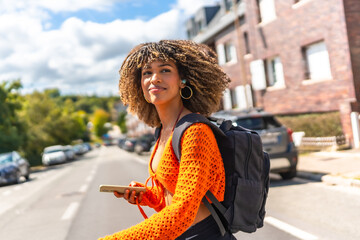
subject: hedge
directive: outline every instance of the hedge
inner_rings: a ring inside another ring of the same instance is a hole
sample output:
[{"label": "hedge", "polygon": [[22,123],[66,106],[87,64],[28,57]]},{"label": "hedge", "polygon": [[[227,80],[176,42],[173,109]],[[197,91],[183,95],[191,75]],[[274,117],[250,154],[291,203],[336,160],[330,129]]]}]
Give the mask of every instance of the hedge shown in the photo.
[{"label": "hedge", "polygon": [[339,136],[343,135],[343,132],[341,124],[340,113],[338,112],[330,112],[326,113],[321,113],[301,114],[297,115],[277,116],[277,119],[283,124],[291,129],[295,132],[301,131],[305,132],[305,137],[322,137],[335,136]]}]

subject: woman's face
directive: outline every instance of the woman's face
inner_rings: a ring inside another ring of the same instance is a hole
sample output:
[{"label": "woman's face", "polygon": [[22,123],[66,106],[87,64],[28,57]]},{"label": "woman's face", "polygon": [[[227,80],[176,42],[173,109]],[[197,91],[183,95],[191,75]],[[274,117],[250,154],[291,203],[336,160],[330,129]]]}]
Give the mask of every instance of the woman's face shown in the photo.
[{"label": "woman's face", "polygon": [[179,74],[176,66],[172,61],[166,62],[159,61],[155,61],[148,64],[143,67],[141,73],[141,82],[143,93],[146,99],[155,105],[158,105],[170,103],[173,101],[181,101],[179,91],[182,85],[181,83]]}]

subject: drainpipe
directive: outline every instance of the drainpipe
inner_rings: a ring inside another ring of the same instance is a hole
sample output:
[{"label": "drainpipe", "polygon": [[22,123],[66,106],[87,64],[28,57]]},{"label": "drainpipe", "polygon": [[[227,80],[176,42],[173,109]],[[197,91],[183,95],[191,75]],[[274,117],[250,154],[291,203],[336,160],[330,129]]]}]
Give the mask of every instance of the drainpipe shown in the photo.
[{"label": "drainpipe", "polygon": [[252,95],[249,95],[248,90],[246,86],[247,84],[247,80],[246,67],[244,59],[244,52],[243,47],[244,45],[243,36],[240,30],[240,26],[238,14],[238,5],[235,0],[233,0],[233,4],[234,20],[234,25],[237,37],[237,46],[238,44],[237,51],[237,55],[238,53],[240,63],[242,76],[241,75],[242,81],[242,85],[244,86],[244,90],[246,106],[247,109],[250,109],[250,105],[247,97]]},{"label": "drainpipe", "polygon": [[359,147],[360,149],[360,132],[359,117],[359,113],[357,112],[352,112],[350,115],[351,119],[351,123],[352,127],[353,135],[354,148],[358,149]]}]

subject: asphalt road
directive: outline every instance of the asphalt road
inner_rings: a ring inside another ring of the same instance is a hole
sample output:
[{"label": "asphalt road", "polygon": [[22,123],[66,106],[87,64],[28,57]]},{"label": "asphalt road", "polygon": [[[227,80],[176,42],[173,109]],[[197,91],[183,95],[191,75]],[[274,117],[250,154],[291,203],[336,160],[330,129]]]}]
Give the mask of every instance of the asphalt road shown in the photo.
[{"label": "asphalt road", "polygon": [[[146,162],[149,156],[139,156],[125,152],[114,146],[93,150],[78,160],[67,164],[55,166],[32,174],[30,181],[14,185],[0,187],[0,239],[13,240],[25,239],[30,240],[62,240],[93,239],[110,234],[138,223],[143,219],[137,207],[115,198],[111,193],[99,193],[99,184],[128,184],[130,180],[145,181],[148,175]],[[313,182],[296,178],[289,181],[284,181],[274,174],[271,179],[271,186],[267,206],[267,216],[264,227],[252,234],[240,233],[234,235],[239,239],[260,239],[281,240],[304,239],[345,240],[360,239],[360,234],[356,227],[360,224],[359,210],[360,206],[360,189],[335,186],[328,186],[320,182]],[[151,215],[153,211],[145,207],[146,214]]]}]

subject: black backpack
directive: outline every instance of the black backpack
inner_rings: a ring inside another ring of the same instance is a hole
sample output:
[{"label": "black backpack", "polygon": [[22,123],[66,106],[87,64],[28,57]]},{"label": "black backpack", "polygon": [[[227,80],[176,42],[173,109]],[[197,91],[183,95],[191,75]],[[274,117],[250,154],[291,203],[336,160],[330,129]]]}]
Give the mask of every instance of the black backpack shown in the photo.
[{"label": "black backpack", "polygon": [[260,137],[256,132],[237,126],[233,126],[232,121],[221,119],[211,117],[207,118],[199,114],[191,113],[179,120],[175,127],[172,139],[172,145],[177,158],[180,162],[181,156],[181,138],[185,130],[194,123],[204,123],[210,126],[216,138],[218,146],[222,156],[225,170],[225,193],[223,202],[219,202],[211,192],[207,191],[206,196],[212,201],[211,205],[205,196],[202,200],[213,216],[218,225],[223,236],[227,230],[233,233],[241,231],[250,233],[263,226],[265,214],[265,205],[269,189],[269,180],[270,160],[268,154],[263,151],[262,143]]}]

